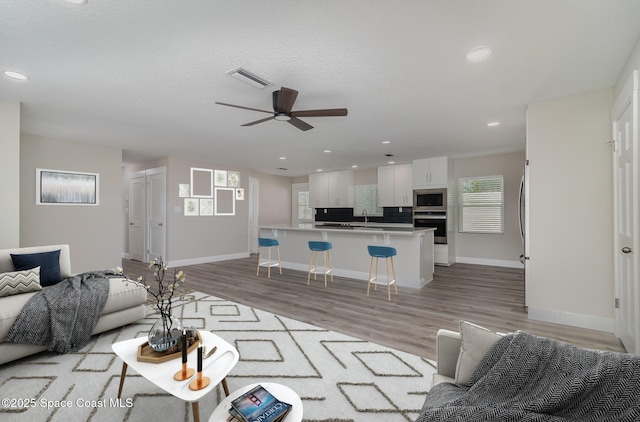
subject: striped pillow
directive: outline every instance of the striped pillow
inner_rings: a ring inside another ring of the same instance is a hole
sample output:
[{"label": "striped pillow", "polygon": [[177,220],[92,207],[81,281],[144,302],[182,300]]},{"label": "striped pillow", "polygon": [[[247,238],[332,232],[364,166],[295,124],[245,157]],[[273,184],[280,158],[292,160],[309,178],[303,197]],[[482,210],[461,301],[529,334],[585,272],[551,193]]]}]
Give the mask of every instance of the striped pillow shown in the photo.
[{"label": "striped pillow", "polygon": [[42,289],[40,282],[40,267],[36,267],[28,270],[9,272],[0,274],[0,297],[4,297],[18,294],[38,291]]}]

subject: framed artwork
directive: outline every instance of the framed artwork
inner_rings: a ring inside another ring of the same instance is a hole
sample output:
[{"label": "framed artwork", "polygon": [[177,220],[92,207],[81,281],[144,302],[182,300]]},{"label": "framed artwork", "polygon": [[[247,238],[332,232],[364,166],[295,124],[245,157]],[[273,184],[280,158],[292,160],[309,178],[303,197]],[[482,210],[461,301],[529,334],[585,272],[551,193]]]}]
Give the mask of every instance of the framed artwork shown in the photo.
[{"label": "framed artwork", "polygon": [[213,170],[209,169],[197,168],[192,167],[190,176],[191,180],[191,192],[190,196],[193,198],[213,198]]},{"label": "framed artwork", "polygon": [[200,216],[213,216],[214,214],[214,200],[212,199],[200,199]]},{"label": "framed artwork", "polygon": [[228,182],[227,181],[227,171],[225,170],[215,170],[215,186],[221,186],[226,187]]},{"label": "framed artwork", "polygon": [[99,205],[99,174],[82,172],[41,169],[36,169],[36,205],[72,205],[95,206]]},{"label": "framed artwork", "polygon": [[240,185],[240,172],[234,171],[228,171],[227,176],[227,186],[230,187],[239,187]]},{"label": "framed artwork", "polygon": [[244,200],[244,189],[242,188],[236,188],[235,191],[235,199],[238,200]]},{"label": "framed artwork", "polygon": [[199,214],[199,199],[197,198],[185,198],[184,201],[184,215],[187,216],[198,216]]},{"label": "framed artwork", "polygon": [[225,188],[215,187],[215,215],[218,216],[231,215],[235,215],[235,188]]},{"label": "framed artwork", "polygon": [[188,197],[190,193],[190,185],[188,184],[179,184],[179,197]]}]

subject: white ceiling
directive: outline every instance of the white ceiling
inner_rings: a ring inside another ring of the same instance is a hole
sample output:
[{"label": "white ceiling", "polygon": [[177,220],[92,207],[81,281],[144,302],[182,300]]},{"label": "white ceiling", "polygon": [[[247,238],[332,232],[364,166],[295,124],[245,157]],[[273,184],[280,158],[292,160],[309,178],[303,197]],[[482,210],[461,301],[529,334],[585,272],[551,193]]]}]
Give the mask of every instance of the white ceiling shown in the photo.
[{"label": "white ceiling", "polygon": [[[74,5],[61,0],[0,0],[0,70],[22,71],[31,78],[20,83],[0,76],[0,98],[22,101],[22,133],[121,147],[127,160],[176,155],[273,174],[296,176],[322,169],[371,168],[387,163],[389,152],[398,164],[422,157],[445,155],[460,156],[524,150],[526,104],[613,86],[640,33],[640,0],[260,0],[88,0],[87,5]],[[300,91],[293,110],[348,107],[347,117],[303,118],[315,128],[304,133],[286,122],[271,121],[246,128],[239,125],[269,116],[262,113],[215,105],[216,100],[269,111],[272,91],[283,85]],[[275,84],[259,90],[224,73],[240,65]],[[491,46],[492,54],[486,61],[472,63],[465,59],[466,52],[479,45]],[[499,127],[487,128],[490,121],[501,121]]]}]

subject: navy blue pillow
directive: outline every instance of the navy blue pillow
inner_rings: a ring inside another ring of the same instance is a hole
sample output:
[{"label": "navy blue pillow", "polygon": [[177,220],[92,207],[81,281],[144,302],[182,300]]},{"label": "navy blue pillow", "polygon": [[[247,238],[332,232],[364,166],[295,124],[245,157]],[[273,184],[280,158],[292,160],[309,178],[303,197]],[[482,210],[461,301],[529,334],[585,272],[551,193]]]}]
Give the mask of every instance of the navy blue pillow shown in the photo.
[{"label": "navy blue pillow", "polygon": [[40,283],[43,287],[53,285],[61,281],[62,279],[59,262],[60,250],[55,251],[29,254],[11,254],[11,258],[13,262],[16,271],[28,270],[40,266]]}]

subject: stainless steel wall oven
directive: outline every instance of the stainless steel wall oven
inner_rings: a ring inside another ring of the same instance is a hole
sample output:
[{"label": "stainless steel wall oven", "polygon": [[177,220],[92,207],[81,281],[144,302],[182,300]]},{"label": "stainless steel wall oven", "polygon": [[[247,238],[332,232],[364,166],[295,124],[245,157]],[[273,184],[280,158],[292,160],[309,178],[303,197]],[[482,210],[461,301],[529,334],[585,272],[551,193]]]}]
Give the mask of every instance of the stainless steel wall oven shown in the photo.
[{"label": "stainless steel wall oven", "polygon": [[434,237],[434,244],[447,244],[447,211],[414,211],[414,228],[435,228]]}]

